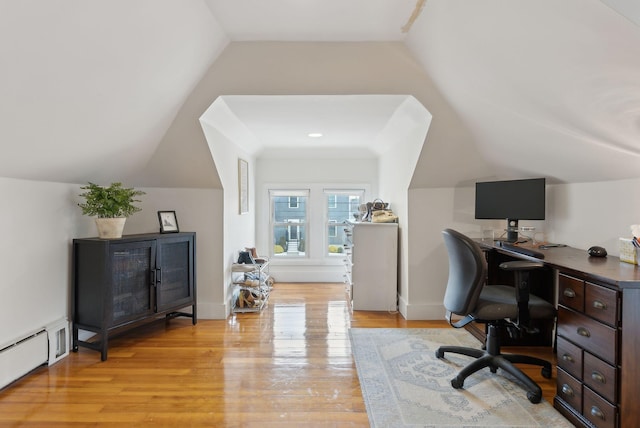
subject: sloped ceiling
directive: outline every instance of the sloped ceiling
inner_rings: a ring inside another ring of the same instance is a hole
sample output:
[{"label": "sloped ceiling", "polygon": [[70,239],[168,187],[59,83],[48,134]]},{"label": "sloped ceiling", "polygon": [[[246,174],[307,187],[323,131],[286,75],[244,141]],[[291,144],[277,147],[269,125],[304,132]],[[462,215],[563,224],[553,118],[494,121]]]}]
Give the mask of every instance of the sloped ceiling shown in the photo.
[{"label": "sloped ceiling", "polygon": [[640,28],[625,17],[597,0],[577,0],[521,2],[450,0],[452,1],[429,1],[406,42],[468,128],[480,152],[498,176],[545,176],[559,182],[601,181],[637,177],[640,164]]},{"label": "sloped ceiling", "polygon": [[[213,98],[195,107],[188,102],[230,41],[246,43],[272,41],[299,42],[403,42],[428,77],[430,97],[417,97],[433,115],[432,127],[417,165],[412,187],[454,186],[482,172],[469,173],[465,165],[455,161],[464,146],[497,177],[545,176],[560,182],[601,181],[640,176],[640,11],[636,0],[539,0],[535,1],[467,0],[299,0],[158,0],[83,2],[72,0],[0,1],[0,144],[0,176],[76,183],[122,179],[153,163],[159,151],[174,153],[164,143],[181,140],[182,128],[175,121],[196,122]],[[215,167],[211,160],[203,160],[198,150],[192,156],[187,149],[161,186],[186,185],[211,182],[210,173],[200,170]],[[240,80],[217,92],[226,95],[242,94]],[[301,95],[302,84],[296,80],[294,91],[283,87],[270,95],[292,92]],[[316,82],[309,82],[310,95],[315,94]],[[450,174],[439,174],[444,165]]]},{"label": "sloped ceiling", "polygon": [[0,176],[37,180],[82,183],[90,180],[100,182],[120,180],[148,161],[185,99],[229,40],[202,1],[140,0],[79,1],[75,0],[1,0],[0,5],[0,142],[2,149],[0,160]]}]

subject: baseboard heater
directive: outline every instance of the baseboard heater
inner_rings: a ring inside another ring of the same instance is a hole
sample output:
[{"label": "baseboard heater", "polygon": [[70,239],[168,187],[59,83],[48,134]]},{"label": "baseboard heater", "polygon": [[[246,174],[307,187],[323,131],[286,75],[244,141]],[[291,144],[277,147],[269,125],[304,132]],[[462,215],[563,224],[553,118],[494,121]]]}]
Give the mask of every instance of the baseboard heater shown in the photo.
[{"label": "baseboard heater", "polygon": [[0,349],[0,390],[6,386],[44,364],[50,365],[68,355],[70,342],[68,320],[62,319],[43,328],[23,336],[4,345]]}]

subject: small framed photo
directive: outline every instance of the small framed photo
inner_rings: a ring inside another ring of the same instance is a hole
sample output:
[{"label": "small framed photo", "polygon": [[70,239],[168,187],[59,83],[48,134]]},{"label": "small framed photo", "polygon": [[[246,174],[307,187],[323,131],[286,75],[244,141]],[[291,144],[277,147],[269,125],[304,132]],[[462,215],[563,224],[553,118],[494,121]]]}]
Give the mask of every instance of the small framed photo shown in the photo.
[{"label": "small framed photo", "polygon": [[179,228],[175,211],[158,211],[158,217],[160,225],[160,233],[174,233],[179,232]]}]

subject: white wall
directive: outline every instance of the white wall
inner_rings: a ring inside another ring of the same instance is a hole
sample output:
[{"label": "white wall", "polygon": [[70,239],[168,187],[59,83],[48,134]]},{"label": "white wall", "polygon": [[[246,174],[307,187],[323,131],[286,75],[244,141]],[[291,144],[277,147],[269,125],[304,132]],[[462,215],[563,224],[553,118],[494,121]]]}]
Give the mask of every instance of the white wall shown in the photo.
[{"label": "white wall", "polygon": [[[143,201],[138,205],[143,209],[126,220],[124,234],[141,233],[157,233],[159,229],[157,211],[163,211],[170,210],[175,211],[180,231],[196,232],[196,275],[198,319],[220,319],[226,317],[224,289],[224,267],[222,252],[222,226],[220,220],[223,214],[222,207],[222,189],[172,189],[140,188],[147,193],[139,199]],[[95,232],[92,228],[88,236],[95,236]]]},{"label": "white wall", "polygon": [[[310,189],[312,193],[311,199],[309,231],[324,230],[324,197],[322,192],[328,188],[360,188],[365,189],[365,200],[371,200],[377,197],[378,164],[376,159],[341,159],[338,152],[335,159],[274,159],[266,158],[258,159],[256,173],[258,194],[256,198],[256,241],[259,254],[269,255],[270,251],[269,204],[268,188],[289,189]],[[270,272],[277,282],[339,282],[343,280],[344,269],[341,258],[327,258],[320,239],[309,239],[310,250],[308,258],[301,259],[271,260]]]},{"label": "white wall", "polygon": [[410,278],[408,257],[409,227],[409,213],[408,190],[415,171],[416,164],[421,152],[432,118],[431,114],[413,97],[408,97],[395,113],[381,134],[380,138],[384,139],[386,149],[380,154],[379,163],[380,167],[379,182],[380,195],[384,201],[390,203],[390,207],[398,217],[399,226],[398,265],[398,290],[402,301],[402,290],[406,292]]},{"label": "white wall", "polygon": [[[204,133],[215,162],[220,181],[223,187],[219,210],[222,218],[212,219],[222,230],[221,241],[213,244],[221,247],[220,257],[209,261],[214,263],[221,262],[223,274],[217,287],[222,290],[224,307],[216,312],[216,318],[226,318],[230,313],[232,306],[231,298],[233,289],[231,278],[231,265],[238,260],[238,252],[247,247],[255,247],[255,218],[256,214],[255,183],[255,163],[254,158],[237,144],[221,132],[225,121],[234,119],[225,114],[227,110],[224,104],[216,100],[203,116],[201,122]],[[248,162],[249,172],[249,213],[239,214],[239,184],[238,161],[241,157]]]},{"label": "white wall", "polygon": [[[483,228],[504,229],[504,221],[474,220],[474,188],[469,186],[456,188],[428,189],[414,189],[409,191],[409,206],[410,230],[408,246],[410,280],[406,290],[401,290],[401,311],[407,319],[443,319],[445,312],[442,302],[448,276],[448,258],[440,232],[446,228],[453,228],[472,237],[481,238]],[[603,245],[611,256],[618,255],[618,237],[630,237],[629,225],[640,224],[640,201],[631,197],[640,185],[640,179],[592,183],[547,185],[547,212],[545,221],[521,221],[520,226],[536,226],[537,237],[552,242],[566,244],[573,247],[586,250],[593,245]]]},{"label": "white wall", "polygon": [[0,213],[0,223],[3,227],[0,243],[0,332],[0,345],[63,317],[69,317],[71,262],[71,238],[78,236],[86,236],[94,225],[91,219],[83,217],[79,208],[75,205],[79,187],[67,184],[0,178],[0,197],[3,201]]},{"label": "white wall", "polygon": [[474,189],[470,187],[461,188],[413,189],[409,190],[409,230],[407,246],[409,278],[409,283],[400,290],[400,311],[406,319],[443,319],[445,313],[442,303],[448,276],[448,259],[441,235],[441,231],[446,228],[452,228],[471,236],[479,236],[481,226],[474,223]]},{"label": "white wall", "polygon": [[593,183],[578,183],[547,186],[547,218],[545,224],[549,241],[566,244],[581,249],[587,249],[594,245],[604,246],[611,255],[619,256],[618,241],[619,237],[630,238],[631,234],[629,226],[633,224],[640,224],[640,197],[637,196],[640,191],[640,179],[625,180]]}]

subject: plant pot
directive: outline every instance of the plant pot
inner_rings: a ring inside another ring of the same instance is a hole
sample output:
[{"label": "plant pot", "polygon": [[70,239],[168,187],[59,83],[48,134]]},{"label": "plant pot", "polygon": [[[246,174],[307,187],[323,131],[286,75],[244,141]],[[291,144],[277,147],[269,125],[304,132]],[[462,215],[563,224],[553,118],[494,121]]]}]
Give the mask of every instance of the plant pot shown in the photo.
[{"label": "plant pot", "polygon": [[98,231],[99,238],[104,239],[108,239],[121,238],[123,231],[126,219],[126,217],[119,217],[117,218],[96,218],[95,220]]}]

